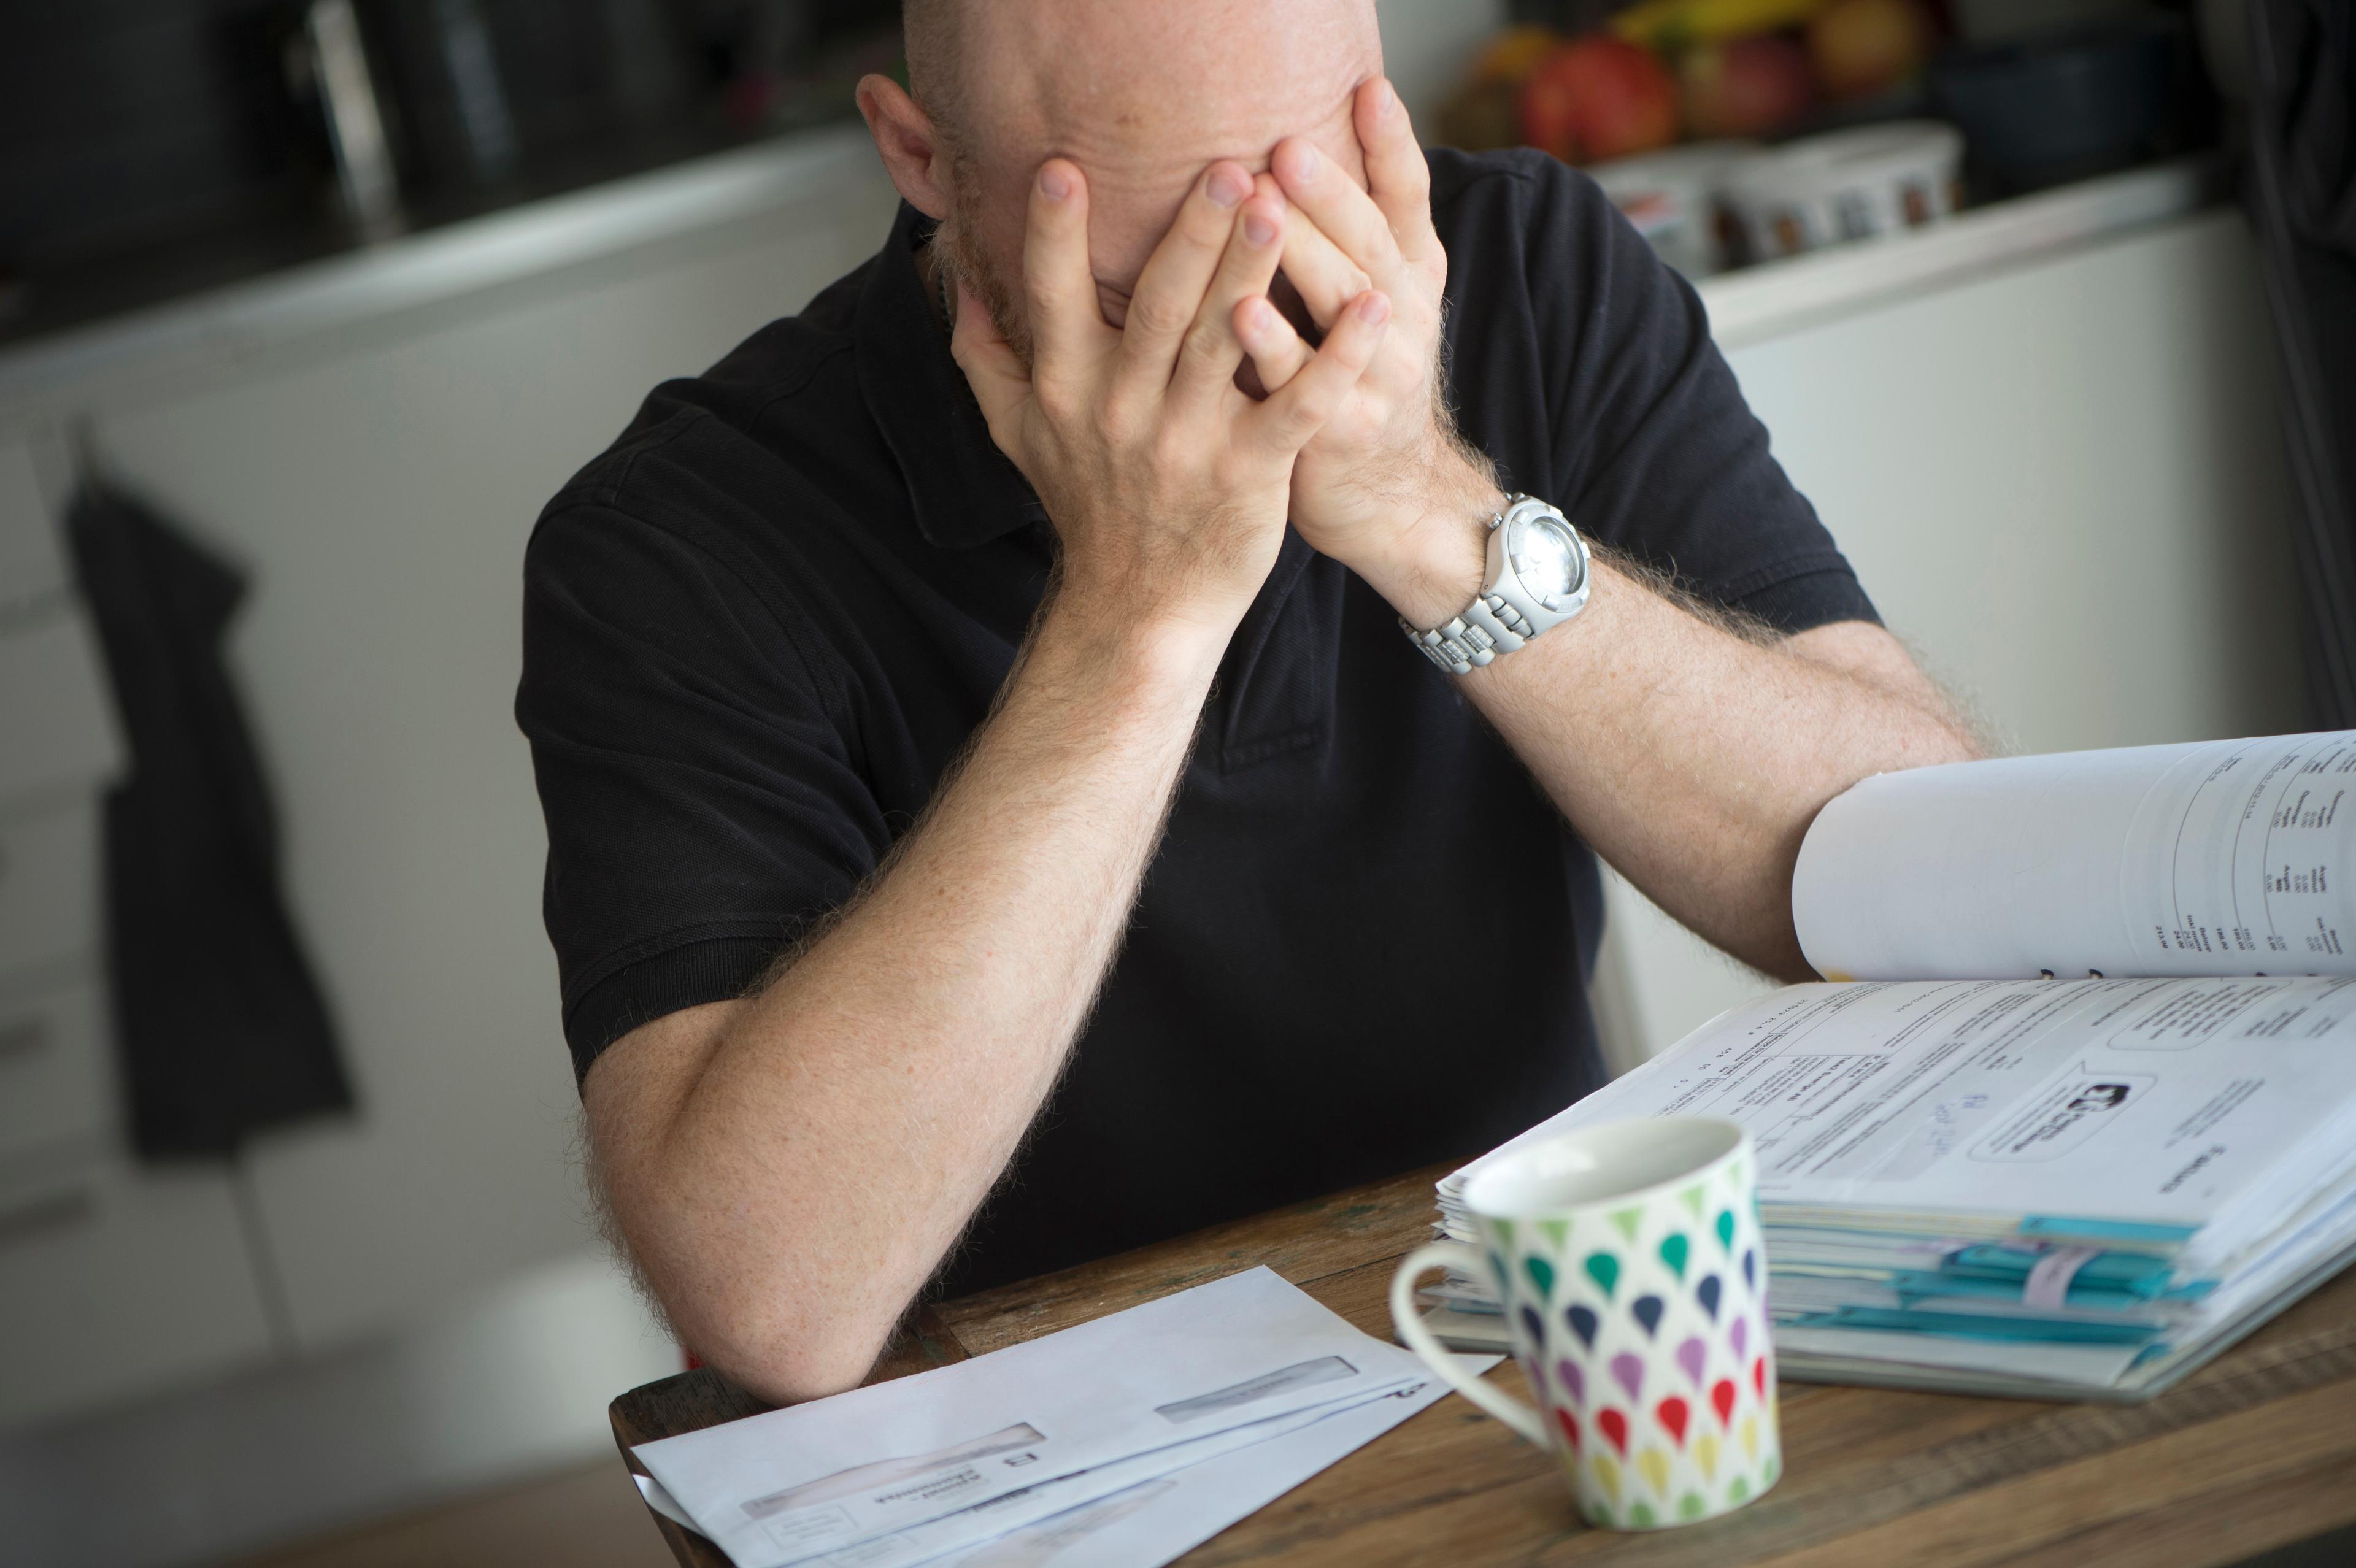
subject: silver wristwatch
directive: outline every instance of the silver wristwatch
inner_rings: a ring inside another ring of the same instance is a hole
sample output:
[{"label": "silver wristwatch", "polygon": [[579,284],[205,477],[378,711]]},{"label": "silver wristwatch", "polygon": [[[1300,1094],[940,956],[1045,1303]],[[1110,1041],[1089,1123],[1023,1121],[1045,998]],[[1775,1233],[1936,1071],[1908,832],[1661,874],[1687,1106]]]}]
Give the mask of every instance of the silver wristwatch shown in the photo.
[{"label": "silver wristwatch", "polygon": [[1487,573],[1479,594],[1462,613],[1441,627],[1422,631],[1402,617],[1398,623],[1411,642],[1437,667],[1461,676],[1489,663],[1500,653],[1508,653],[1580,613],[1590,595],[1590,550],[1558,508],[1526,495],[1509,496],[1505,509],[1488,520]]}]

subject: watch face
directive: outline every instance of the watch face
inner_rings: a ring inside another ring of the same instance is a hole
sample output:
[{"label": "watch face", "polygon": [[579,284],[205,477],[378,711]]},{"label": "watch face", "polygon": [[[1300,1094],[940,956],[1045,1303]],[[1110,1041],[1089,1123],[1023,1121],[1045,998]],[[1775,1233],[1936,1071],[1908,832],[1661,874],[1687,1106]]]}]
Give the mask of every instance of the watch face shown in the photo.
[{"label": "watch face", "polygon": [[1513,562],[1524,586],[1550,609],[1564,609],[1581,585],[1585,569],[1576,544],[1569,530],[1552,518],[1541,516],[1525,519],[1520,526],[1520,537],[1514,541]]}]

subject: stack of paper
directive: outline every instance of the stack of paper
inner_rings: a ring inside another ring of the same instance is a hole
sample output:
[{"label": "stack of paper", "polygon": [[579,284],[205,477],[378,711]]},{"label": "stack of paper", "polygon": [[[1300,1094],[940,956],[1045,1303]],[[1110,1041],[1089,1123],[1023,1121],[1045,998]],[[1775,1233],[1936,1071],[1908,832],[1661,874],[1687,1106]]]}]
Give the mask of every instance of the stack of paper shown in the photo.
[{"label": "stack of paper", "polygon": [[[1744,1123],[1755,1139],[1775,1342],[1787,1376],[2061,1397],[2145,1398],[2185,1373],[2356,1257],[2356,981],[2248,978],[1912,982],[1794,987],[1724,1015],[1659,1057],[1505,1147],[1508,1149],[1580,1125],[1654,1115],[1716,1115]],[[1450,1277],[1433,1326],[1458,1346],[1503,1342],[1482,1283]],[[1442,1230],[1471,1240],[1461,1195],[1480,1161],[1439,1184]]]},{"label": "stack of paper", "polygon": [[1063,1562],[1143,1568],[1167,1562],[1438,1399],[1445,1391],[1412,1354],[1363,1334],[1263,1267],[969,1361],[635,1448],[654,1480],[648,1500],[719,1543],[740,1568],[778,1568],[796,1563],[901,1568],[921,1563],[1001,1568]]}]

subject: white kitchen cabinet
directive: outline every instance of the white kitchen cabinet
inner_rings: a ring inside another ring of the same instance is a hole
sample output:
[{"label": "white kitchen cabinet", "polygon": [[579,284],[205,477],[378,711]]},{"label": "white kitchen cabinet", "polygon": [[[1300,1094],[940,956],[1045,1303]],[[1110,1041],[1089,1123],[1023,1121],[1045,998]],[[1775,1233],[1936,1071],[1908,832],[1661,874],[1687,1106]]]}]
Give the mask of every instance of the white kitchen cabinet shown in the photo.
[{"label": "white kitchen cabinet", "polygon": [[1732,362],[1782,460],[1817,507],[1891,625],[1979,709],[2007,749],[2033,752],[2182,741],[2296,729],[2306,713],[2296,645],[2302,602],[2292,576],[2276,358],[2254,247],[2236,209],[2212,208],[2179,221],[1736,352]]},{"label": "white kitchen cabinet", "polygon": [[[830,132],[538,205],[0,356],[0,1431],[82,1414],[273,1359],[427,1324],[471,1324],[549,1264],[577,1273],[594,1245],[572,1157],[576,1108],[538,900],[543,839],[526,750],[512,720],[522,545],[547,496],[612,439],[659,380],[694,372],[869,256],[888,229],[896,199],[862,140]],[[221,1168],[138,1168],[124,1154],[100,950],[97,790],[123,751],[97,645],[71,592],[55,524],[76,428],[107,476],[250,575],[226,647],[280,811],[287,894],[343,1039],[359,1111],[262,1137],[233,1178]],[[454,1404],[424,1467],[437,1475],[487,1431],[498,1455],[547,1445],[552,1405],[541,1398],[506,1410]],[[600,1263],[595,1289],[541,1303],[556,1317],[646,1319],[626,1285]],[[646,1348],[566,1368],[572,1384],[607,1390],[653,1375]],[[358,1433],[413,1415],[394,1398],[345,1413]],[[595,1431],[566,1403],[564,1443]],[[415,1484],[404,1461],[386,1470],[385,1488]]]},{"label": "white kitchen cabinet", "polygon": [[337,1342],[488,1288],[511,1272],[591,1243],[573,1150],[578,1104],[560,1030],[556,972],[538,912],[544,837],[526,748],[510,712],[519,669],[519,561],[535,515],[562,482],[617,433],[658,381],[692,373],[867,257],[888,230],[895,198],[876,169],[812,205],[787,206],[698,245],[444,308],[400,331],[376,328],[338,353],[292,355],[277,367],[99,417],[95,442],[112,474],[252,573],[252,592],[231,629],[230,655],[280,807],[288,895],[344,1041],[359,1110],[263,1136],[250,1167],[298,1336],[308,1347]]},{"label": "white kitchen cabinet", "polygon": [[[2187,741],[2297,730],[2306,724],[2274,354],[2254,249],[2237,211],[2214,208],[1745,346],[1729,357],[1779,459],[1815,504],[1890,625],[2011,752],[2035,752]],[[1767,985],[1615,883],[1611,947],[1628,967],[1640,1039],[1614,1043],[1622,1062],[1661,1048]]]}]

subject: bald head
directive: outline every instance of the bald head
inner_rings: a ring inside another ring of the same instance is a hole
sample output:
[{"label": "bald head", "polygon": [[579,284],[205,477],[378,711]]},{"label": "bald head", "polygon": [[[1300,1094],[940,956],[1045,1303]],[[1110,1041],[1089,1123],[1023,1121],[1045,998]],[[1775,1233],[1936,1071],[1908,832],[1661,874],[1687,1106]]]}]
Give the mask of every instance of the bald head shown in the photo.
[{"label": "bald head", "polygon": [[1018,277],[1028,182],[1049,156],[1069,157],[1088,179],[1091,259],[1109,319],[1120,320],[1129,291],[1200,172],[1223,157],[1262,171],[1271,148],[1287,135],[1306,134],[1354,172],[1361,165],[1351,121],[1351,93],[1382,67],[1373,0],[907,0],[905,13],[917,134],[890,121],[894,105],[862,83],[861,101],[902,195],[945,223],[945,238],[995,309],[1017,310],[1007,284]]}]

